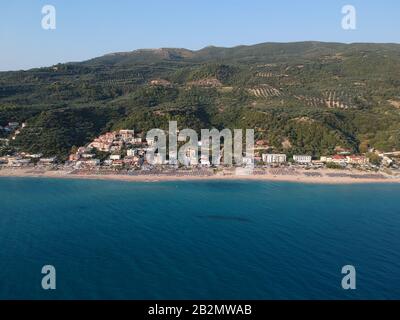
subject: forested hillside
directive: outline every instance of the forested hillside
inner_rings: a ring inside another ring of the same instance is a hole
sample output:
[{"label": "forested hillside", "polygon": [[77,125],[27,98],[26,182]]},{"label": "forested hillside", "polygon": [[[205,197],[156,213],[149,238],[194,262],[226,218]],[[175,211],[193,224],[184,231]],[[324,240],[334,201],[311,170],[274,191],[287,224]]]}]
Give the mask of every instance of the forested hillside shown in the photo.
[{"label": "forested hillside", "polygon": [[[343,147],[358,152],[372,146],[383,151],[400,150],[400,44],[350,44],[305,42],[283,44],[271,43],[231,48],[208,47],[198,51],[178,49],[137,50],[132,52],[111,54],[80,63],[61,64],[46,68],[0,73],[0,126],[5,126],[10,122],[28,123],[7,147],[0,147],[2,153],[14,150],[37,152],[65,157],[73,145],[83,145],[104,131],[124,128],[144,131],[156,127],[166,128],[169,120],[177,120],[180,128],[255,128],[257,139],[265,139],[274,150],[290,153],[329,154]],[[0,138],[8,135],[2,131]]]}]

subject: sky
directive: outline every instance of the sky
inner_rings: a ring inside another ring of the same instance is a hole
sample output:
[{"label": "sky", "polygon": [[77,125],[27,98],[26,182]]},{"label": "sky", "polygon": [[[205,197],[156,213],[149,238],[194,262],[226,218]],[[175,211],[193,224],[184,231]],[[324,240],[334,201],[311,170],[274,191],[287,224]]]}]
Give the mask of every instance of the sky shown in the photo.
[{"label": "sky", "polygon": [[[109,53],[128,51],[143,48],[176,47],[196,50],[210,45],[228,47],[266,42],[321,41],[352,43],[359,42],[400,43],[400,1],[395,0],[255,0],[114,0],[0,0],[0,71],[26,69],[74,61],[82,61]],[[356,10],[356,30],[346,30],[342,29],[342,8],[346,5],[353,5]],[[46,30],[42,28],[42,8],[46,5],[53,5],[56,10],[56,29]]]}]

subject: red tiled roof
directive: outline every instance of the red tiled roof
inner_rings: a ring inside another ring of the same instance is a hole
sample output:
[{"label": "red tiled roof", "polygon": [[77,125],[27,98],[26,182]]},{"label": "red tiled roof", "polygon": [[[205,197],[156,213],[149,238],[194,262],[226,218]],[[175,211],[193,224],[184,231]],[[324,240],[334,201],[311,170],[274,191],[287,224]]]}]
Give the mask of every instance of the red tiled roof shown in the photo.
[{"label": "red tiled roof", "polygon": [[346,159],[346,157],[342,155],[334,155],[332,158],[335,160],[342,160]]}]

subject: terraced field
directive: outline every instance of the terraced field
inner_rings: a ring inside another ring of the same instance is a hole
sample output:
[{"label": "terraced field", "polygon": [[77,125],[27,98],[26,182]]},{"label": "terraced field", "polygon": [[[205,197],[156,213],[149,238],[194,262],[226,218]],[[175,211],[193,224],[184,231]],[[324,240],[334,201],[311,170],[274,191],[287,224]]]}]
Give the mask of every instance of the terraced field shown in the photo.
[{"label": "terraced field", "polygon": [[308,97],[301,95],[295,95],[294,97],[298,100],[304,103],[308,106],[317,108],[325,105],[325,101],[323,98],[317,97]]},{"label": "terraced field", "polygon": [[320,96],[313,96],[295,95],[294,97],[298,100],[304,103],[309,107],[322,108],[324,107],[329,108],[333,108],[344,109],[355,108],[349,101],[351,101],[351,97],[342,92],[339,93],[335,91],[326,91]]},{"label": "terraced field", "polygon": [[346,109],[351,108],[353,107],[346,102],[350,98],[343,93],[344,92],[329,91],[324,94],[325,98],[325,105],[329,108],[337,108]]},{"label": "terraced field", "polygon": [[279,90],[273,87],[267,85],[263,85],[254,88],[248,89],[249,93],[258,98],[263,98],[267,99],[273,97],[277,97],[282,96],[282,92]]},{"label": "terraced field", "polygon": [[258,77],[265,78],[271,78],[275,76],[274,73],[270,72],[259,72],[255,75]]}]

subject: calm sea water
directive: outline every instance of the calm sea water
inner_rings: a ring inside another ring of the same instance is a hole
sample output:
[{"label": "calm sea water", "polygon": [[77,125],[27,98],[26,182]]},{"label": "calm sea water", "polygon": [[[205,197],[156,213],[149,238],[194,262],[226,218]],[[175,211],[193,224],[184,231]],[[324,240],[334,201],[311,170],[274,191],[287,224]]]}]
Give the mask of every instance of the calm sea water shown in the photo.
[{"label": "calm sea water", "polygon": [[[400,299],[400,185],[311,185],[265,182],[226,182],[220,181],[146,183],[68,180],[0,178],[0,299],[30,298],[37,299],[294,299]],[[357,269],[357,291],[344,291],[341,287],[341,268],[349,263]],[[57,290],[45,292],[41,287],[41,267],[50,264],[57,269]]]}]

